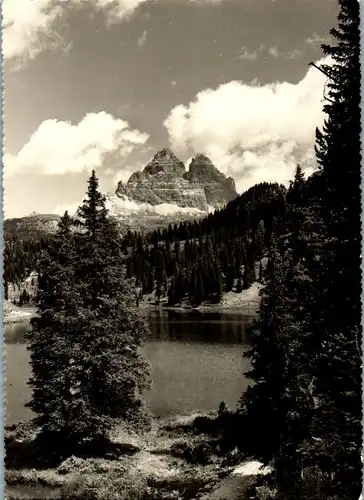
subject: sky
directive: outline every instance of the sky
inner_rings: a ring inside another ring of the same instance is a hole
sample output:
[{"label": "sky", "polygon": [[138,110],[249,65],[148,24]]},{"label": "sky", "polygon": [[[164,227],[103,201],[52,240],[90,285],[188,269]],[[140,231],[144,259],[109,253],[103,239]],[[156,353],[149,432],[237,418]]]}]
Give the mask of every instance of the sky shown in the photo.
[{"label": "sky", "polygon": [[60,213],[83,200],[89,173],[95,168],[104,192],[114,192],[119,180],[126,181],[133,171],[142,169],[158,150],[168,146],[186,164],[197,153],[206,154],[221,171],[234,177],[239,193],[260,181],[289,183],[298,162],[309,173],[316,169],[313,147],[316,127],[323,124],[324,75],[308,63],[325,60],[320,44],[332,42],[329,32],[337,23],[338,6],[336,0],[3,0],[4,116],[4,217],[18,217],[34,213]]}]

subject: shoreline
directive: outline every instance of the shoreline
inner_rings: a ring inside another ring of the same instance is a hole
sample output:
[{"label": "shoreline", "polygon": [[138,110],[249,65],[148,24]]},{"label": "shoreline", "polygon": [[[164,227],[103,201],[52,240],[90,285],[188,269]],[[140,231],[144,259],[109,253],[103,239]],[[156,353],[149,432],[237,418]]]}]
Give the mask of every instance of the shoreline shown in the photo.
[{"label": "shoreline", "polygon": [[[198,312],[203,313],[207,312],[216,313],[225,313],[240,314],[246,316],[254,316],[257,314],[250,311],[251,308],[244,307],[244,304],[238,305],[232,305],[217,303],[219,304],[205,304],[198,306],[189,306],[185,305],[177,306],[168,306],[161,304],[160,305],[154,304],[140,304],[139,307],[141,310],[150,312],[153,311],[166,311],[186,313],[193,312]],[[259,302],[257,302],[256,305],[257,311],[259,308]]]},{"label": "shoreline", "polygon": [[10,302],[4,299],[3,304],[3,322],[4,326],[12,324],[20,324],[29,322],[36,314],[37,310],[36,306],[29,305],[21,307],[15,306]]},{"label": "shoreline", "polygon": [[[263,286],[259,283],[255,282],[250,288],[239,293],[230,291],[222,295],[222,300],[218,303],[210,303],[206,302],[196,306],[191,305],[186,301],[177,306],[167,306],[167,297],[163,297],[159,305],[157,304],[154,293],[147,295],[139,303],[138,308],[145,313],[167,311],[185,313],[195,312],[204,313],[238,314],[243,316],[256,317],[258,312],[260,303],[260,291]],[[34,306],[25,310],[18,309],[9,311],[3,311],[3,321],[4,325],[25,323],[35,316],[37,310]]]},{"label": "shoreline", "polygon": [[35,315],[35,311],[34,313],[30,312],[21,312],[23,313],[18,313],[7,315],[4,314],[3,318],[3,322],[4,326],[14,324],[19,324],[28,323]]},{"label": "shoreline", "polygon": [[[244,316],[256,317],[257,312],[252,312],[252,307],[248,308],[243,304],[225,304],[221,303],[215,304],[204,304],[196,307],[187,305],[175,306],[169,306],[162,304],[158,305],[154,304],[143,303],[139,305],[139,309],[144,312],[160,312],[164,311],[171,312],[189,313],[193,312],[206,313],[213,313],[238,314]],[[33,312],[21,312],[3,316],[3,322],[4,326],[14,324],[23,324],[29,322],[36,314],[36,310]],[[259,302],[256,302],[256,309],[259,310]]]}]

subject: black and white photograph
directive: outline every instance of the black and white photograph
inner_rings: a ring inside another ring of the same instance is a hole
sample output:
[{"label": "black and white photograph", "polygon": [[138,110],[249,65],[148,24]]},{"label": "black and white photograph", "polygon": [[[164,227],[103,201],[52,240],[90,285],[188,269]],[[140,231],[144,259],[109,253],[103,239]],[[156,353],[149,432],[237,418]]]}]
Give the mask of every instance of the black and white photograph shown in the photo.
[{"label": "black and white photograph", "polygon": [[3,138],[3,375],[4,497],[8,500],[363,500],[361,199],[361,87],[360,2],[356,0],[2,0]]}]

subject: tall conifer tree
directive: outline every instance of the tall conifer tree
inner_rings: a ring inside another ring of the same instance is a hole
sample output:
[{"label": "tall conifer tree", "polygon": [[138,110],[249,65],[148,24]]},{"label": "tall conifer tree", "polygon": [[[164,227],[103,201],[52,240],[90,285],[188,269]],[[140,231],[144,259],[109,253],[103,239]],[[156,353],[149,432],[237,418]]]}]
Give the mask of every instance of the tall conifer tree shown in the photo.
[{"label": "tall conifer tree", "polygon": [[360,260],[361,246],[360,223],[361,208],[360,191],[361,172],[360,139],[360,31],[359,1],[355,0],[339,0],[340,10],[338,28],[330,31],[337,43],[331,46],[323,45],[324,53],[332,57],[333,65],[324,65],[319,68],[328,76],[325,111],[327,115],[322,131],[318,130],[316,152],[321,168],[319,213],[323,220],[322,237],[324,244],[322,255],[322,265],[318,278],[317,300],[321,308],[320,348],[316,359],[317,377],[316,397],[318,401],[315,423],[315,434],[318,439],[312,449],[314,459],[320,462],[322,471],[326,474],[328,488],[327,497],[343,500],[353,500],[358,498],[361,490],[361,465],[360,456],[362,440],[361,359],[361,283]]},{"label": "tall conifer tree", "polygon": [[135,299],[130,283],[126,280],[121,251],[120,237],[116,224],[109,217],[105,205],[105,199],[98,190],[98,181],[94,171],[89,180],[86,199],[78,210],[75,222],[79,230],[72,236],[67,214],[62,219],[55,243],[51,248],[41,269],[39,304],[40,316],[33,321],[33,331],[30,336],[33,374],[32,380],[33,396],[30,406],[38,415],[38,421],[44,431],[50,431],[68,441],[75,443],[88,439],[107,438],[114,424],[122,420],[132,423],[144,421],[147,414],[144,410],[142,393],[149,385],[148,363],[141,357],[139,350],[148,332],[147,323],[135,306]]}]

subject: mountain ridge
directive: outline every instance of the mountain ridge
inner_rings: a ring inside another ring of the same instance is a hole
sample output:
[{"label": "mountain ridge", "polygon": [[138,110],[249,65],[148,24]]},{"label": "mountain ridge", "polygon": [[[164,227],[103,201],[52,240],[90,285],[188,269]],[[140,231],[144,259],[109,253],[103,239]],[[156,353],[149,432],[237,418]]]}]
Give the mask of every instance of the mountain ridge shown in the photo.
[{"label": "mountain ridge", "polygon": [[188,172],[182,161],[178,159],[170,149],[164,148],[156,153],[143,170],[133,173],[125,184],[120,180],[115,193],[118,198],[126,198],[141,203],[147,203],[155,206],[165,203],[171,203],[183,208],[192,207],[208,213],[210,206],[217,210],[233,199],[237,197],[235,182],[231,177],[227,177],[214,166],[209,158],[201,154],[197,154],[192,160]]},{"label": "mountain ridge", "polygon": [[[121,229],[152,229],[165,226],[173,222],[193,221],[207,215],[216,209],[220,209],[238,196],[233,177],[227,177],[215,167],[209,158],[202,154],[197,154],[192,160],[188,170],[183,162],[167,147],[157,152],[142,170],[134,172],[124,184],[121,180],[117,185],[116,192],[106,195],[107,206],[111,215],[119,222]],[[55,214],[32,214],[27,216],[5,219],[5,230],[11,233],[52,232],[56,230],[59,215]]]}]

